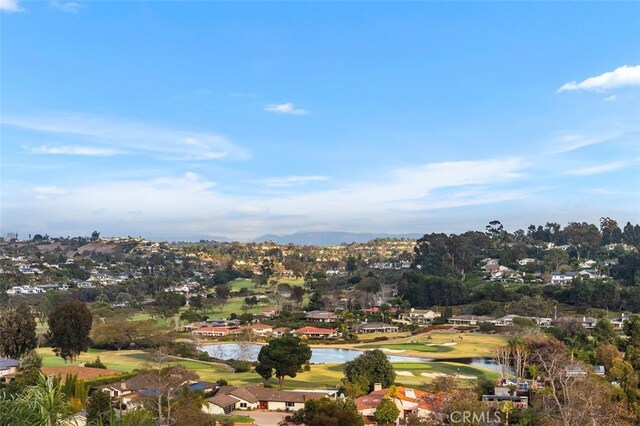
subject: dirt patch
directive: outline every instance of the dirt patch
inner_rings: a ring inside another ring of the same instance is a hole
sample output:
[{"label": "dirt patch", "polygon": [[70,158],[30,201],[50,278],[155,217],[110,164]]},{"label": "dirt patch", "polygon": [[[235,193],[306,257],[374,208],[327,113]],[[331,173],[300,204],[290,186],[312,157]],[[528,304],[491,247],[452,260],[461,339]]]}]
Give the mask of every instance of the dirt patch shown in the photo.
[{"label": "dirt patch", "polygon": [[40,370],[47,376],[60,376],[63,383],[64,383],[67,374],[77,375],[77,379],[89,380],[104,376],[113,376],[123,374],[125,372],[118,370],[105,369],[77,366],[61,366],[57,367],[44,367]]}]

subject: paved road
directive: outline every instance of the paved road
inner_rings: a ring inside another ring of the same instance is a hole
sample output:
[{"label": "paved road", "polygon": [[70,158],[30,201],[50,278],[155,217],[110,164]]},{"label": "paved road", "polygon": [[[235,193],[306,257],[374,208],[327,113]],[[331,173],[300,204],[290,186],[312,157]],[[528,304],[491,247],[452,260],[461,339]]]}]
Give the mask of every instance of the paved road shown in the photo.
[{"label": "paved road", "polygon": [[[246,414],[253,418],[258,426],[277,426],[286,417],[287,413],[272,412],[262,411],[251,411]],[[237,410],[235,413],[239,413]]]}]

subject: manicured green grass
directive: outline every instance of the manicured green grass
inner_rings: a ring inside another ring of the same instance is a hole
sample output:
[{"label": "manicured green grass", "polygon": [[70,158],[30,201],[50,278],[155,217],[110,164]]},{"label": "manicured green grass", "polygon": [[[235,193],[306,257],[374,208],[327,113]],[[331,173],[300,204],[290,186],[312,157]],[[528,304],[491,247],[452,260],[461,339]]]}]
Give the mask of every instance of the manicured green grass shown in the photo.
[{"label": "manicured green grass", "polygon": [[[464,364],[451,362],[428,362],[424,363],[393,363],[395,371],[407,371],[411,372],[418,377],[426,377],[421,375],[421,373],[429,373],[455,375],[495,378],[498,376],[498,373],[488,369],[476,367]],[[401,380],[408,376],[398,376],[398,380]]]},{"label": "manicured green grass", "polygon": [[[87,353],[83,353],[73,365],[78,365],[79,363],[93,361],[98,356],[105,365],[110,369],[126,371],[131,371],[145,367],[147,363],[153,362],[150,354],[139,350],[105,351],[103,350],[90,349]],[[184,366],[195,371],[202,378],[214,378],[213,382],[225,374],[229,374],[229,368],[224,365],[203,362],[192,360],[186,360],[169,358],[167,362]],[[61,358],[56,356],[50,348],[40,348],[36,351],[43,357],[43,366],[59,366],[70,365]]]},{"label": "manicured green grass", "polygon": [[254,289],[255,285],[251,280],[247,279],[235,279],[237,280],[230,281],[228,284],[230,287],[232,291],[238,291],[242,288]]},{"label": "manicured green grass", "polygon": [[[507,338],[504,336],[493,334],[445,332],[441,331],[433,331],[428,333],[394,340],[387,342],[381,342],[377,345],[373,344],[360,344],[350,345],[350,347],[357,348],[367,348],[378,347],[404,351],[396,355],[424,357],[440,359],[455,358],[492,357],[496,348],[500,346],[506,345]],[[445,346],[422,346],[426,344],[437,345],[446,344]],[[425,348],[437,348],[432,351]]]}]

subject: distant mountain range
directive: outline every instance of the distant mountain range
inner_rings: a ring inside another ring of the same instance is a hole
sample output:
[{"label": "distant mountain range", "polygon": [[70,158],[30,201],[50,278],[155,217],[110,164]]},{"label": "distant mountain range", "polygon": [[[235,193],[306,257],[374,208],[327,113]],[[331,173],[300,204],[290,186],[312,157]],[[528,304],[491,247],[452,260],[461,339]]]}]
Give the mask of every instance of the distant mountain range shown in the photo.
[{"label": "distant mountain range", "polygon": [[406,238],[417,239],[424,235],[415,233],[401,234],[369,233],[356,233],[332,231],[330,232],[300,232],[291,234],[283,235],[266,234],[255,239],[254,242],[263,242],[270,241],[279,244],[287,244],[329,246],[344,243],[364,243],[377,238]]}]

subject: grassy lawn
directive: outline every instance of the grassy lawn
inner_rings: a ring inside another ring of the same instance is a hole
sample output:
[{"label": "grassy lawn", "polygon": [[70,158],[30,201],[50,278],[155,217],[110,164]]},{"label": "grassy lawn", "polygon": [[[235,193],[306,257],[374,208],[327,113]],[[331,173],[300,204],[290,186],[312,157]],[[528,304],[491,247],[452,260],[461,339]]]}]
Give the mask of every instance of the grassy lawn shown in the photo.
[{"label": "grassy lawn", "polygon": [[[458,375],[478,377],[482,377],[483,376],[492,379],[498,378],[498,373],[492,370],[487,369],[454,362],[429,362],[427,363],[395,363],[393,364],[396,371],[407,371],[412,373],[418,377],[422,377],[422,381],[426,380],[425,376],[421,376],[421,373],[429,373],[453,375]],[[407,378],[412,377],[399,375],[396,380],[402,382]]]},{"label": "grassy lawn", "polygon": [[[323,389],[321,388],[333,389],[337,387],[343,377],[344,364],[323,364],[319,365],[312,365],[310,371],[305,371],[297,374],[295,378],[285,377],[285,388],[290,389]],[[265,382],[255,371],[248,371],[250,372],[226,374],[223,378],[233,385],[258,384]],[[273,378],[266,382],[276,387],[278,384],[277,379]]]},{"label": "grassy lawn", "polygon": [[[452,362],[431,362],[419,363],[402,362],[393,364],[396,371],[405,372],[397,376],[396,382],[411,385],[419,385],[432,379],[432,377],[424,376],[421,373],[433,373],[459,375],[478,377],[483,376],[492,379],[497,378],[497,373],[490,370]],[[295,378],[286,377],[285,384],[286,389],[315,389],[324,388],[333,389],[338,387],[343,376],[344,364],[320,364],[311,366],[311,370],[299,373]],[[170,359],[170,363],[183,365],[192,370],[203,380],[214,382],[223,378],[233,385],[258,384],[265,382],[254,370],[241,373],[230,372],[226,366],[192,360]],[[98,355],[107,368],[128,372],[145,367],[150,355],[140,350],[107,351],[91,349],[79,357],[75,364],[94,360]],[[43,366],[59,366],[68,365],[60,358],[55,356],[50,348],[40,348],[36,351],[43,357]],[[277,379],[273,378],[266,382],[277,387]]]},{"label": "grassy lawn", "polygon": [[[380,342],[378,345],[370,344],[353,345],[354,348],[372,348],[377,347],[404,351],[397,353],[398,355],[407,356],[427,357],[439,359],[456,358],[491,357],[497,347],[505,345],[507,338],[501,335],[472,333],[457,333],[433,331],[429,333],[399,339],[387,342]],[[442,346],[425,346],[428,345],[442,345],[449,344]]]},{"label": "grassy lawn", "polygon": [[[140,350],[132,350],[110,351],[91,349],[86,353],[83,353],[74,364],[92,361],[98,356],[103,363],[110,369],[120,370],[128,372],[137,369],[143,368],[150,359],[150,355]],[[196,372],[203,379],[208,380],[213,378],[213,381],[217,380],[223,376],[229,374],[228,367],[222,365],[197,361],[176,359],[170,358],[169,363],[182,365]],[[56,356],[50,348],[39,348],[37,351],[39,355],[43,357],[43,367],[71,365],[61,358]]]},{"label": "grassy lawn", "polygon": [[202,312],[207,315],[211,318],[228,318],[232,312],[240,315],[246,312],[247,313],[257,314],[263,312],[261,311],[270,305],[261,304],[257,305],[245,310],[241,309],[244,302],[244,297],[237,297],[228,299],[227,303],[223,306],[222,310],[218,309],[206,311]]},{"label": "grassy lawn", "polygon": [[252,280],[239,278],[228,283],[232,291],[238,291],[242,288],[247,288],[251,290],[255,289],[255,284],[251,281]]}]

